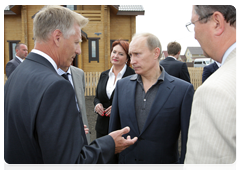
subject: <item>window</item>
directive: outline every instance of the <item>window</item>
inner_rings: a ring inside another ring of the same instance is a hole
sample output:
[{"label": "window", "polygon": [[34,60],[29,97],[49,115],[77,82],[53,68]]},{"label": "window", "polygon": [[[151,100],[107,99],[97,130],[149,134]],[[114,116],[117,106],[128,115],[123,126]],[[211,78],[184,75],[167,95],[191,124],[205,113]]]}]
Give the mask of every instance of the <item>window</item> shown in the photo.
[{"label": "window", "polygon": [[15,58],[16,53],[15,50],[15,46],[21,41],[19,40],[11,40],[7,41],[9,44],[9,60],[13,60],[11,59]]},{"label": "window", "polygon": [[76,5],[65,5],[63,6],[71,10],[77,10]]},{"label": "window", "polygon": [[101,38],[89,38],[89,62],[94,61],[95,61],[99,62],[99,39]]}]

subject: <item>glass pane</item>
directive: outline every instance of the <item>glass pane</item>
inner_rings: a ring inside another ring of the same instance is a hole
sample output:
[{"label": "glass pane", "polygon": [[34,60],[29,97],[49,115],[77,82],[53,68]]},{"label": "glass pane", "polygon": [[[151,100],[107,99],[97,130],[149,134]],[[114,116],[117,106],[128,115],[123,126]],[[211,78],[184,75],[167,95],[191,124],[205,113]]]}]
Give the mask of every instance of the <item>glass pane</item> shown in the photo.
[{"label": "glass pane", "polygon": [[74,5],[66,5],[67,8],[71,10],[74,10]]},{"label": "glass pane", "polygon": [[14,59],[16,54],[15,47],[17,43],[12,43],[12,52],[13,56],[12,56]]},{"label": "glass pane", "polygon": [[92,41],[92,58],[96,58],[96,41]]}]

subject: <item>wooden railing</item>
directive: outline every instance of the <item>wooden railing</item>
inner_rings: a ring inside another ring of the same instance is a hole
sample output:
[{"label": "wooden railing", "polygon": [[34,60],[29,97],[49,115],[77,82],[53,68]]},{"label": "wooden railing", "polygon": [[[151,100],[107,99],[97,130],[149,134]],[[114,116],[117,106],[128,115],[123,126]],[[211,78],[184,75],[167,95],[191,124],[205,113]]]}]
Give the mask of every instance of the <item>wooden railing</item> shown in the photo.
[{"label": "wooden railing", "polygon": [[188,69],[190,76],[190,80],[194,87],[194,91],[195,90],[201,85],[202,85],[202,78],[203,68],[201,67],[196,68],[192,67],[188,67]]},{"label": "wooden railing", "polygon": [[96,94],[96,90],[98,82],[98,81],[100,77],[101,72],[87,72],[83,73],[85,74],[85,96],[95,96]]},{"label": "wooden railing", "polygon": [[[85,96],[95,96],[96,94],[96,90],[98,82],[98,81],[100,77],[101,72],[85,72]],[[191,82],[193,85],[195,91],[202,83],[202,78],[203,68],[200,68],[188,67],[188,69],[190,76]],[[7,79],[6,74],[4,74],[4,85]]]}]

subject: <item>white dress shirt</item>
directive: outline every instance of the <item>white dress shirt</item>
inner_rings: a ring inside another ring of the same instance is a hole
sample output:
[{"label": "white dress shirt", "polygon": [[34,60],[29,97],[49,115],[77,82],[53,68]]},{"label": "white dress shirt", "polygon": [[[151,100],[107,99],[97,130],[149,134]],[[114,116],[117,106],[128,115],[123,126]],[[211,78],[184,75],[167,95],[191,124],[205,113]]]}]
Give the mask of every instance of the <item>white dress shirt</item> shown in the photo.
[{"label": "white dress shirt", "polygon": [[109,77],[106,88],[106,92],[109,99],[111,98],[112,93],[114,90],[116,86],[117,81],[121,79],[123,76],[127,68],[127,66],[125,65],[122,70],[118,73],[116,80],[115,82],[115,75],[112,71],[113,67],[113,65],[109,72]]},{"label": "white dress shirt", "polygon": [[24,60],[16,55],[15,57],[21,61],[22,63]]}]

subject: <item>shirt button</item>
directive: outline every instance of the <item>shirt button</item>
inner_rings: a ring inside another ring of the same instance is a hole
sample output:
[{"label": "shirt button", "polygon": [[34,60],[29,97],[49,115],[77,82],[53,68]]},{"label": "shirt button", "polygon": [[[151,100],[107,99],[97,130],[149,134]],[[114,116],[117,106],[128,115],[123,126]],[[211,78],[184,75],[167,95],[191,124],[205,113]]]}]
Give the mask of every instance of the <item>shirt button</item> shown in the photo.
[{"label": "shirt button", "polygon": [[146,99],[143,100],[146,101]]}]

